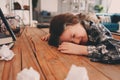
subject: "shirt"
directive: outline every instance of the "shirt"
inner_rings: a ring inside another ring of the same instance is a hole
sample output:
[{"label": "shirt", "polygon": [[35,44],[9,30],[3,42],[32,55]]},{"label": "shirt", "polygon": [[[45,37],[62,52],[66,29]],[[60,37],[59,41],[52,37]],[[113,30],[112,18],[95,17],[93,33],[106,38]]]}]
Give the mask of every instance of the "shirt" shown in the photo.
[{"label": "shirt", "polygon": [[91,59],[91,61],[97,61],[105,63],[116,63],[120,62],[120,41],[113,38],[111,33],[104,25],[100,24],[96,24],[92,23],[91,25],[91,22],[89,28],[86,28],[86,29],[88,36],[88,41],[87,45],[89,46],[87,47],[88,53],[88,57],[92,58]]}]

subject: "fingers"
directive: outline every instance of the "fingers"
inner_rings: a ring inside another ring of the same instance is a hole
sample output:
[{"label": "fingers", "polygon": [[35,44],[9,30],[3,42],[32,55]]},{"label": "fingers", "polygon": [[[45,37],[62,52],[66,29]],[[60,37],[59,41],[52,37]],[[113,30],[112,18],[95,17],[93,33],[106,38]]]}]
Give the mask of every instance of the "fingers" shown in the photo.
[{"label": "fingers", "polygon": [[62,50],[67,49],[67,44],[68,43],[64,42],[60,45],[59,44],[58,50]]},{"label": "fingers", "polygon": [[43,41],[47,41],[47,38],[45,37],[41,37],[42,42]]},{"label": "fingers", "polygon": [[63,53],[74,54],[78,53],[77,52],[77,48],[76,45],[78,45],[70,42],[63,42],[60,46],[59,44],[58,50]]},{"label": "fingers", "polygon": [[42,42],[43,41],[47,41],[47,39],[44,35],[43,37],[41,37]]},{"label": "fingers", "polygon": [[67,50],[67,47],[63,46],[59,46],[58,49],[59,51],[63,50]]},{"label": "fingers", "polygon": [[64,47],[59,47],[58,50],[63,53],[68,53],[68,49]]},{"label": "fingers", "polygon": [[66,50],[60,50],[60,52],[65,53],[70,53]]},{"label": "fingers", "polygon": [[58,50],[63,53],[69,53],[69,44],[71,43],[67,42],[63,42],[60,46],[59,44]]},{"label": "fingers", "polygon": [[48,40],[50,36],[50,34],[48,34],[42,37],[41,38],[42,41],[48,41]]}]

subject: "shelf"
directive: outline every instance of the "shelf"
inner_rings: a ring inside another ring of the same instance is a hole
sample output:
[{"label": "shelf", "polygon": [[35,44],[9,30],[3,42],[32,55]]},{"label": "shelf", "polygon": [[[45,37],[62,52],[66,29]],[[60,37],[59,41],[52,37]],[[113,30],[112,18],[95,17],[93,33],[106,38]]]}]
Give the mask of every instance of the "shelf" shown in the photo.
[{"label": "shelf", "polygon": [[20,11],[18,10],[23,11],[28,11],[30,10],[20,9],[11,9],[13,10],[17,10]]},{"label": "shelf", "polygon": [[[32,7],[32,2],[31,1],[33,0],[11,0],[11,12],[15,15],[21,16],[20,17],[21,19],[25,25],[31,25],[32,21],[32,9],[31,5]],[[18,2],[18,3],[21,7],[21,9],[16,9],[14,6],[14,2]]]}]

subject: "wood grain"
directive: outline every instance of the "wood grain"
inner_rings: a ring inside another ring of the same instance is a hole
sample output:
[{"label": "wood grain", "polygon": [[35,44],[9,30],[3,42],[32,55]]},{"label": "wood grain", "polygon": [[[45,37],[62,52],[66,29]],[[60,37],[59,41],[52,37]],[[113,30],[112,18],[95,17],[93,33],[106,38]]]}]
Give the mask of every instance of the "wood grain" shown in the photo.
[{"label": "wood grain", "polygon": [[[120,64],[114,65],[93,62],[92,63],[88,57],[82,56],[70,55],[64,54],[58,51],[57,48],[52,46],[48,45],[46,41],[42,41],[41,38],[43,36],[49,32],[49,30],[47,29],[41,29],[30,27],[26,27],[24,31],[17,39],[17,40],[13,48],[12,49],[15,54],[16,54],[12,60],[8,61],[0,61],[0,80],[16,80],[17,74],[25,68],[28,68],[33,67],[36,71],[40,73],[41,79],[39,80],[63,80],[66,78],[71,66],[74,65],[76,65],[80,67],[84,67],[87,69],[89,80],[119,80],[120,78],[119,74],[120,72]],[[114,36],[116,38],[120,39],[119,35],[118,37]]]}]

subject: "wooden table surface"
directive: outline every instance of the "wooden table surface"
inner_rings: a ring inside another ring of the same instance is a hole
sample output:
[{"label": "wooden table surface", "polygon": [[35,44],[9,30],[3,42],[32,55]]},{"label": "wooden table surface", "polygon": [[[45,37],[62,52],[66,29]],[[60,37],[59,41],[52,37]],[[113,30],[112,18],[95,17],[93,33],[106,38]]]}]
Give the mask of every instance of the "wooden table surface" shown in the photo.
[{"label": "wooden table surface", "polygon": [[26,27],[21,36],[17,38],[17,40],[13,48],[12,49],[16,55],[15,55],[13,59],[9,61],[0,61],[0,80],[16,80],[17,73],[18,73],[25,68],[28,68],[33,67],[36,71],[40,73],[41,80],[63,80],[65,79],[72,64],[73,64],[80,67],[84,67],[87,69],[89,80],[120,80],[120,65],[118,64],[114,65],[108,64],[104,64],[90,61],[89,58],[83,56],[69,55],[61,53],[54,47],[48,45],[47,42],[41,41],[40,37],[46,34],[47,31],[43,29],[41,29],[30,27]]}]

